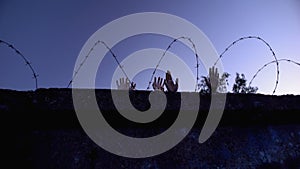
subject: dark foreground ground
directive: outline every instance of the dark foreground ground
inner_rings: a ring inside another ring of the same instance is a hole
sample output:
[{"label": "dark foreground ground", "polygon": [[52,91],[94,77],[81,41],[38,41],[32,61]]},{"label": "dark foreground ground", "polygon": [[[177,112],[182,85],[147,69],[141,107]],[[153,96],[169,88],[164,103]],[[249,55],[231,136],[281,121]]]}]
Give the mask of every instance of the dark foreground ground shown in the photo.
[{"label": "dark foreground ground", "polygon": [[[200,99],[199,113],[194,127],[184,140],[167,152],[153,157],[138,159],[121,157],[107,152],[93,142],[85,133],[79,123],[73,106],[71,89],[37,89],[39,90],[26,92],[6,90],[0,90],[0,105],[2,136],[2,165],[8,164],[12,168],[54,168],[69,168],[88,169],[97,168],[112,169],[125,168],[142,169],[189,168],[193,169],[202,168],[206,169],[217,168],[239,168],[243,169],[262,168],[281,168],[300,169],[300,96],[292,96],[239,95],[228,94],[224,113],[220,124],[210,139],[202,144],[197,143],[199,135],[205,121],[210,104],[210,97],[206,95],[199,95]],[[104,116],[111,126],[123,134],[134,137],[147,137],[159,134],[172,125],[177,116],[180,105],[180,93],[172,94],[167,94],[168,102],[164,113],[156,120],[147,124],[140,124],[128,121],[117,112],[112,101],[110,90],[97,90],[96,94],[99,106]],[[149,91],[135,91],[130,93],[131,102],[138,110],[147,110],[150,106],[148,99]]]}]

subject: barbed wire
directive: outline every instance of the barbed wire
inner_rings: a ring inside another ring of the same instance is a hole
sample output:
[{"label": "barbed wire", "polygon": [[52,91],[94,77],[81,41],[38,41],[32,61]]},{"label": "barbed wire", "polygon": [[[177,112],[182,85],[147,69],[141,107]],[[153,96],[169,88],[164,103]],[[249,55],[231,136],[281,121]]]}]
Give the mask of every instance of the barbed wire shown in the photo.
[{"label": "barbed wire", "polygon": [[[270,50],[275,60],[272,61],[265,64],[256,72],[252,78],[249,83],[250,87],[253,81],[262,70],[271,64],[276,63],[277,69],[277,75],[275,87],[272,94],[274,94],[276,91],[279,81],[279,62],[285,61],[288,62],[293,63],[299,66],[300,66],[300,63],[292,60],[290,59],[277,59],[276,55],[274,51],[268,43],[263,39],[257,36],[246,36],[248,37],[243,37],[236,40],[229,45],[221,54],[214,64],[214,66],[216,65],[218,61],[222,58],[227,51],[238,42],[243,40],[250,39],[257,39],[263,42]],[[187,40],[192,46],[196,59],[196,74],[197,74],[195,91],[197,91],[197,87],[198,87],[200,83],[199,80],[200,80],[199,75],[199,59],[196,47],[194,43],[191,39],[192,38],[182,36],[172,41],[165,50],[159,60],[151,76],[147,89],[149,89],[152,82],[154,76],[162,60],[165,56],[167,52],[172,46],[176,41],[177,43],[180,39]],[[123,67],[120,63],[115,54],[109,46],[103,41],[98,40],[89,51],[74,73],[74,74],[67,87],[68,89],[76,77],[78,73],[90,55],[91,53],[98,44],[101,44],[105,46],[111,54],[118,65],[125,76],[129,81],[131,84],[131,81],[125,71]],[[34,69],[31,62],[17,49],[11,44],[3,40],[0,40],[0,44],[2,43],[13,50],[23,59],[25,63],[30,69],[32,73],[35,80],[35,84],[36,90],[38,87],[38,78],[37,80],[38,75]]]},{"label": "barbed wire", "polygon": [[276,81],[274,89],[272,94],[274,94],[276,91],[279,81],[279,72],[280,74],[279,68],[279,64],[278,60],[274,51],[269,44],[270,43],[268,43],[263,39],[257,36],[245,36],[247,37],[242,37],[238,39],[233,42],[221,53],[219,57],[216,61],[213,66],[217,66],[216,65],[218,62],[224,55],[228,50],[238,42],[248,39],[256,39],[261,41],[268,47],[272,54],[275,60],[274,61],[276,64],[277,73],[276,77]]},{"label": "barbed wire", "polygon": [[103,45],[108,49],[111,54],[122,71],[125,76],[129,81],[131,84],[131,80],[128,77],[123,67],[120,63],[118,59],[117,58],[117,57],[109,46],[103,41],[97,40],[99,41],[95,42],[91,49],[89,50],[88,54],[84,57],[83,61],[79,64],[79,66],[74,73],[74,75],[73,75],[71,80],[70,81],[67,86],[68,89],[73,82],[78,73],[90,55],[91,53],[98,44],[102,44]]},{"label": "barbed wire", "polygon": [[[152,73],[150,80],[148,84],[147,89],[149,89],[155,74],[162,60],[175,42],[177,42],[181,39],[186,40],[191,44],[194,51],[193,51],[195,55],[196,59],[196,74],[197,74],[195,90],[199,89],[200,80],[199,75],[199,59],[196,47],[194,43],[191,39],[192,38],[182,36],[173,40],[164,51],[157,64],[155,67],[154,71]],[[237,43],[237,42],[248,39],[257,39],[263,42],[267,46],[268,46],[275,60],[268,64],[268,65],[272,63],[276,63],[277,67],[277,75],[275,87],[273,91],[273,95],[275,93],[278,85],[279,79],[279,65],[278,60],[274,51],[268,43],[263,39],[257,36],[249,36],[245,37],[242,37],[235,41],[230,44],[221,54],[214,64],[214,67],[217,63],[231,47]],[[122,71],[126,78],[128,78],[131,83],[131,81],[128,77],[123,67],[110,47],[103,41],[97,41],[89,51],[81,63],[80,63],[68,85],[67,88],[71,85],[81,68],[84,64],[96,46],[100,43],[104,45],[109,51]],[[263,68],[259,69],[257,73],[254,76],[249,84],[250,85],[259,72],[267,65],[266,64]],[[289,60],[292,62],[294,61]]]},{"label": "barbed wire", "polygon": [[167,52],[172,46],[174,43],[181,39],[186,40],[191,44],[194,51],[194,52],[196,59],[196,73],[197,77],[196,78],[196,82],[195,91],[197,91],[198,85],[200,80],[199,75],[199,59],[198,54],[196,49],[196,45],[194,43],[191,39],[192,38],[182,36],[182,37],[177,38],[172,41],[165,50],[159,60],[156,66],[155,67],[154,71],[152,73],[150,80],[148,84],[147,89],[148,91],[150,88],[150,86],[154,77],[155,74],[162,60],[165,56]]},{"label": "barbed wire", "polygon": [[0,39],[0,45],[1,43],[6,45],[8,47],[15,51],[24,61],[26,66],[28,66],[30,69],[33,75],[33,77],[35,80],[35,87],[37,90],[38,86],[38,78],[37,80],[38,75],[34,69],[31,62],[17,49],[11,44],[5,41]]},{"label": "barbed wire", "polygon": [[[250,87],[254,79],[257,77],[258,73],[259,73],[265,68],[269,65],[273,63],[276,63],[275,59],[274,61],[269,62],[265,64],[259,69],[258,70],[254,75],[250,81],[248,86]],[[280,59],[278,60],[277,61],[277,62],[281,62],[284,61],[295,64],[299,66],[300,66],[300,63],[292,60],[290,59]]]}]

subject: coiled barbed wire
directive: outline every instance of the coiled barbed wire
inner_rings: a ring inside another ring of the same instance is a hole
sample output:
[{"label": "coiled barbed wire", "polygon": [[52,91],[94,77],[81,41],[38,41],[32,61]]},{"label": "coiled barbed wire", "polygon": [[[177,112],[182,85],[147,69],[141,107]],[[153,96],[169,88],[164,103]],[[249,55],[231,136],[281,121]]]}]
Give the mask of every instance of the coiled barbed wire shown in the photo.
[{"label": "coiled barbed wire", "polygon": [[[252,83],[255,78],[257,77],[258,73],[259,73],[265,68],[269,65],[273,63],[276,63],[275,59],[274,61],[269,62],[265,64],[259,69],[258,70],[254,75],[250,81],[248,86],[251,86]],[[280,62],[285,61],[291,63],[293,63],[299,66],[300,66],[300,63],[292,60],[290,59],[278,59],[277,62]]]},{"label": "coiled barbed wire", "polygon": [[117,58],[117,57],[109,46],[103,41],[97,40],[99,41],[95,42],[91,49],[90,49],[88,53],[83,60],[79,65],[79,66],[74,73],[74,75],[73,75],[71,80],[70,81],[67,86],[68,89],[73,82],[78,73],[90,55],[91,53],[97,45],[101,43],[102,44],[108,49],[111,54],[122,71],[125,76],[129,81],[130,84],[131,82],[131,81],[128,77],[123,67],[120,63],[118,59]]},{"label": "coiled barbed wire", "polygon": [[[257,36],[245,36],[247,37],[242,37],[236,40],[229,45],[221,54],[214,64],[214,66],[216,65],[218,61],[222,58],[227,51],[238,42],[243,40],[250,39],[257,39],[263,42],[270,50],[275,60],[272,61],[265,64],[256,72],[252,78],[249,83],[250,87],[253,81],[261,71],[269,65],[275,63],[276,63],[277,69],[277,73],[276,84],[272,94],[274,94],[277,88],[279,81],[279,62],[285,61],[288,62],[293,63],[299,66],[300,66],[300,63],[292,60],[290,59],[277,59],[276,55],[274,51],[268,43],[263,39]],[[174,43],[181,39],[188,40],[188,41],[192,46],[196,59],[197,64],[196,65],[197,76],[196,83],[195,92],[197,89],[198,84],[199,86],[199,59],[196,47],[194,43],[191,39],[191,38],[183,36],[173,40],[165,50],[160,59],[153,72],[147,88],[148,89],[149,89],[152,82],[154,76],[162,60],[166,54],[166,53],[171,47]],[[89,51],[88,53],[80,64],[78,68],[77,68],[68,85],[67,88],[71,85],[77,75],[79,71],[86,61],[96,46],[100,43],[104,45],[109,51],[122,71],[126,78],[128,78],[131,83],[131,81],[128,77],[123,67],[112,50],[104,41],[100,41],[98,40]],[[17,49],[11,44],[3,40],[0,40],[0,44],[2,43],[13,50],[23,59],[25,63],[30,69],[32,73],[35,80],[35,84],[36,90],[38,87],[38,78],[37,80],[38,75],[34,69],[31,62]]]},{"label": "coiled barbed wire", "polygon": [[182,37],[177,38],[172,41],[165,50],[159,60],[156,66],[155,67],[154,71],[152,73],[150,80],[148,84],[147,89],[148,91],[150,88],[150,86],[151,84],[155,74],[162,60],[166,54],[166,53],[171,47],[174,43],[181,39],[186,40],[191,44],[194,51],[193,51],[196,58],[196,82],[195,91],[197,91],[198,85],[200,80],[199,75],[199,59],[197,51],[196,46],[192,40],[190,39],[192,38],[182,36]]},{"label": "coiled barbed wire", "polygon": [[37,80],[38,75],[34,69],[31,62],[17,49],[11,44],[3,40],[0,40],[0,45],[1,43],[6,45],[8,47],[15,51],[24,61],[26,66],[28,66],[30,69],[33,75],[33,77],[35,80],[35,87],[37,90],[38,86],[38,78]]},{"label": "coiled barbed wire", "polygon": [[[195,90],[196,92],[200,83],[199,72],[199,59],[196,47],[194,43],[191,39],[192,38],[182,36],[173,40],[164,51],[153,71],[149,82],[147,87],[147,91],[149,89],[155,74],[162,60],[165,56],[166,54],[175,42],[177,42],[181,39],[186,40],[191,44],[194,51],[193,51],[195,55],[196,61],[196,73],[197,77],[196,78],[196,83]],[[217,62],[221,59],[228,50],[238,42],[241,41],[248,39],[256,39],[262,41],[269,49],[272,53],[273,56],[275,60],[271,63],[276,63],[277,69],[277,74],[275,87],[272,93],[273,94],[275,93],[279,82],[279,72],[280,74],[279,68],[279,64],[278,60],[274,51],[269,44],[263,39],[257,36],[245,36],[247,37],[242,37],[238,39],[233,42],[221,53],[219,57],[215,62],[213,66],[216,66]],[[109,51],[125,76],[131,83],[131,79],[129,79],[123,67],[110,47],[103,41],[97,41],[89,51],[88,53],[79,66],[76,70],[74,74],[67,87],[68,88],[72,83],[77,75],[79,71],[86,61],[90,54],[96,46],[100,43],[104,45]],[[250,85],[251,83],[257,75],[261,70],[259,70],[254,76],[249,84]]]},{"label": "coiled barbed wire", "polygon": [[233,42],[221,53],[219,57],[216,61],[213,66],[215,66],[217,63],[224,55],[228,50],[238,42],[248,39],[256,39],[262,41],[269,49],[272,53],[273,56],[275,60],[274,61],[276,64],[277,71],[275,87],[272,94],[274,94],[276,91],[279,81],[279,72],[280,74],[279,68],[279,64],[278,60],[274,51],[269,44],[270,43],[268,43],[263,39],[257,36],[244,36],[246,37],[242,37],[238,39]]}]

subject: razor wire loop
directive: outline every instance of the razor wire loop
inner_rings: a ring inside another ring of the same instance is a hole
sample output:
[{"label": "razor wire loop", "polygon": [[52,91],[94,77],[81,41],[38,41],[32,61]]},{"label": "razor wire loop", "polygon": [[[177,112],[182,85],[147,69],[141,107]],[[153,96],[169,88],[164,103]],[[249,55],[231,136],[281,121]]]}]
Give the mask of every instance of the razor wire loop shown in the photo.
[{"label": "razor wire loop", "polygon": [[38,75],[34,69],[31,62],[17,49],[11,44],[3,40],[0,40],[0,44],[2,43],[6,45],[8,47],[15,51],[24,61],[25,62],[25,66],[28,66],[30,69],[33,75],[32,79],[33,77],[35,80],[35,87],[37,90],[38,86],[38,81],[37,79]]},{"label": "razor wire loop", "polygon": [[[246,37],[242,37],[238,39],[233,42],[221,53],[219,57],[216,61],[213,66],[215,66],[228,50],[238,42],[248,39],[256,39],[261,41],[268,47],[272,54],[272,56],[276,59],[273,61],[268,63],[258,70],[251,80],[249,84],[249,86],[256,77],[259,72],[267,66],[272,63],[276,63],[277,69],[277,74],[275,87],[272,94],[274,94],[276,91],[279,81],[279,72],[280,74],[279,67],[279,60],[278,60],[274,51],[268,43],[263,39],[257,36],[248,36]],[[199,72],[199,58],[196,47],[194,43],[191,39],[192,38],[182,36],[172,41],[165,50],[159,60],[153,72],[152,73],[147,89],[149,89],[155,74],[162,60],[170,49],[174,43],[181,39],[187,40],[192,46],[196,59],[197,64],[196,65],[196,74],[197,74],[195,91],[197,91],[197,89],[200,83]],[[128,78],[131,83],[131,81],[128,77],[123,67],[110,47],[103,41],[97,41],[89,51],[88,53],[83,60],[79,65],[78,69],[74,72],[74,74],[67,87],[68,89],[70,85],[71,85],[81,68],[84,64],[89,56],[96,46],[100,43],[104,45],[109,51],[125,76],[127,78]],[[300,64],[291,60],[287,59],[280,59],[280,61],[287,61],[292,62],[298,65],[300,65]]]},{"label": "razor wire loop", "polygon": [[103,41],[98,40],[98,41],[94,43],[94,44],[90,49],[88,53],[84,58],[82,62],[80,63],[78,68],[74,71],[74,74],[72,78],[68,84],[67,87],[68,89],[73,82],[78,73],[90,55],[91,53],[98,44],[101,44],[105,46],[111,54],[118,65],[125,76],[129,81],[130,84],[131,82],[131,81],[128,77],[128,76],[125,71],[123,67],[120,63],[118,59],[117,58],[117,57],[110,47]]},{"label": "razor wire loop", "polygon": [[256,39],[261,41],[268,47],[272,54],[275,60],[274,61],[276,64],[277,71],[275,87],[272,93],[274,96],[274,94],[276,91],[279,81],[279,72],[280,74],[279,68],[279,64],[278,60],[274,51],[269,44],[265,40],[260,37],[256,36],[245,36],[247,37],[242,37],[238,39],[233,42],[221,53],[219,57],[216,61],[213,66],[217,66],[216,65],[218,62],[224,55],[228,50],[238,42],[248,39]]},{"label": "razor wire loop", "polygon": [[[253,81],[261,71],[269,65],[273,63],[277,63],[276,62],[275,60],[272,61],[265,64],[259,69],[258,70],[254,75],[250,81],[249,83],[249,87],[251,85]],[[284,61],[295,64],[299,66],[300,66],[300,63],[292,60],[290,59],[280,59],[278,60],[277,61],[277,62],[281,62]]]},{"label": "razor wire loop", "polygon": [[166,54],[175,42],[177,42],[181,39],[186,40],[191,44],[194,51],[194,52],[196,59],[197,64],[196,65],[196,72],[197,76],[196,81],[195,91],[197,91],[197,87],[199,83],[200,78],[199,77],[199,59],[198,54],[197,52],[195,43],[190,39],[192,38],[182,36],[182,37],[177,38],[172,41],[165,50],[159,60],[156,66],[155,67],[154,71],[152,73],[150,80],[148,84],[147,89],[148,91],[150,88],[150,86],[154,77],[155,74],[162,60],[165,56]]}]

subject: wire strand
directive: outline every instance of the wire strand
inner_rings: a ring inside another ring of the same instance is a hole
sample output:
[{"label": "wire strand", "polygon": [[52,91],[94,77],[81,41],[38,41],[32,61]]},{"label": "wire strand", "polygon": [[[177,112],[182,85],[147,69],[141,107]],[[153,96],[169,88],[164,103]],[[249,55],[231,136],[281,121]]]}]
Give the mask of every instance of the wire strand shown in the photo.
[{"label": "wire strand", "polygon": [[194,51],[193,50],[196,60],[196,77],[197,75],[196,82],[195,91],[199,90],[198,89],[198,85],[200,80],[199,75],[199,59],[195,43],[190,39],[192,38],[182,36],[182,37],[177,38],[172,41],[164,51],[158,62],[155,67],[154,71],[153,71],[147,87],[147,90],[149,90],[153,79],[156,72],[162,60],[165,56],[167,52],[168,51],[169,51],[172,46],[175,42],[177,42],[181,39],[186,40],[191,44]]},{"label": "wire strand", "polygon": [[35,87],[37,90],[38,86],[38,78],[37,80],[38,75],[34,69],[31,62],[16,48],[11,44],[3,40],[0,40],[0,45],[1,43],[6,45],[8,47],[15,51],[17,54],[18,55],[22,58],[25,63],[25,65],[29,67],[33,75],[33,77],[35,80]]},{"label": "wire strand", "polygon": [[247,37],[242,37],[238,39],[233,42],[223,51],[219,57],[215,62],[213,66],[215,66],[222,57],[224,57],[224,54],[233,46],[237,43],[244,40],[249,39],[256,39],[263,42],[269,49],[271,51],[272,55],[273,56],[275,60],[273,61],[276,63],[276,67],[277,71],[276,80],[274,89],[272,93],[274,96],[274,94],[276,91],[279,81],[279,72],[280,74],[279,68],[279,64],[278,60],[274,51],[269,44],[270,43],[268,43],[263,39],[257,36],[245,36]]},{"label": "wire strand", "polygon": [[127,74],[124,69],[122,65],[121,67],[119,60],[118,61],[117,57],[110,47],[103,41],[97,40],[99,41],[95,42],[91,49],[89,50],[88,54],[84,57],[83,61],[79,64],[79,66],[75,71],[73,75],[71,80],[69,82],[67,86],[67,88],[69,88],[71,84],[72,84],[78,73],[82,67],[85,63],[86,61],[90,56],[90,55],[94,49],[98,44],[101,44],[105,46],[111,54],[118,65],[122,71],[125,76],[129,81],[131,84],[131,80],[128,78]]}]

